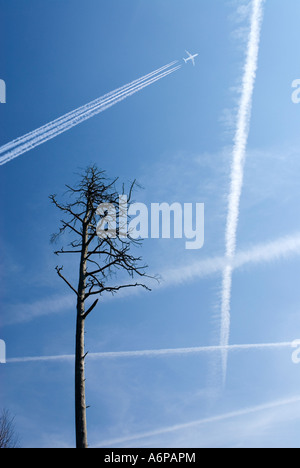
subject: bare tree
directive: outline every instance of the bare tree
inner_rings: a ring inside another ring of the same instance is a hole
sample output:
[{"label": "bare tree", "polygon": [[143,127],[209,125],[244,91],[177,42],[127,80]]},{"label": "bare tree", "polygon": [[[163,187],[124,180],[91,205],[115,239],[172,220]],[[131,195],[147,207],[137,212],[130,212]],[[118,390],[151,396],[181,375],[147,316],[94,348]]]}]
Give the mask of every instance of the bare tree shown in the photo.
[{"label": "bare tree", "polygon": [[[67,249],[63,248],[55,253],[59,255],[79,255],[79,274],[78,285],[74,286],[71,280],[64,276],[62,266],[56,266],[57,274],[68,286],[76,296],[77,300],[75,365],[75,408],[76,448],[88,448],[87,435],[85,385],[85,345],[84,341],[85,321],[96,306],[101,296],[106,293],[114,294],[122,289],[140,286],[150,290],[143,282],[135,281],[134,277],[141,278],[146,276],[147,265],[141,264],[141,258],[131,254],[132,247],[140,245],[139,241],[123,235],[121,226],[117,223],[114,237],[108,231],[106,236],[97,236],[97,208],[102,204],[115,207],[116,219],[122,214],[119,202],[120,196],[115,187],[118,179],[110,181],[106,176],[104,171],[100,171],[96,166],[90,166],[81,176],[80,182],[74,187],[67,186],[68,203],[63,204],[58,201],[56,195],[51,195],[50,198],[53,203],[64,215],[59,232],[51,237],[54,243],[61,234],[68,233],[72,235]],[[129,281],[117,285],[112,282],[115,275],[120,270],[129,275]],[[133,182],[127,195],[129,207],[131,202],[132,192],[137,183]],[[98,295],[95,301],[87,306],[87,300]],[[101,219],[105,220],[108,213],[104,211]],[[125,195],[123,186],[121,195]]]},{"label": "bare tree", "polygon": [[18,448],[19,441],[18,440],[18,436],[16,435],[14,423],[14,418],[10,415],[9,411],[4,409],[1,414],[0,417],[0,448]]}]

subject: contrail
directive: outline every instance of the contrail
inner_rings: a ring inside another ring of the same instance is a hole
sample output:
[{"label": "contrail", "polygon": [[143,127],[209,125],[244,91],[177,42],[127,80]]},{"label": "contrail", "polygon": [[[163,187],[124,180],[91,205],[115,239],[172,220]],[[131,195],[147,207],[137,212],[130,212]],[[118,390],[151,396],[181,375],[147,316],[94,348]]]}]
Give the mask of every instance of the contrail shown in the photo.
[{"label": "contrail", "polygon": [[98,106],[78,115],[76,115],[65,123],[55,127],[51,130],[32,139],[29,142],[17,147],[0,158],[0,165],[2,165],[30,150],[40,145],[66,131],[86,120],[102,112],[148,86],[178,70],[182,66],[178,66],[158,75],[151,79],[135,87],[125,91],[109,99],[105,100]]},{"label": "contrail", "polygon": [[5,145],[0,148],[0,153],[5,153],[0,159],[0,166],[8,162],[24,153],[70,129],[76,125],[104,111],[150,85],[180,69],[181,65],[171,68],[169,68],[177,62],[173,62],[135,81],[90,103],[75,110],[56,120]]},{"label": "contrail", "polygon": [[231,297],[232,277],[233,269],[232,264],[236,251],[236,241],[239,216],[240,199],[242,190],[246,149],[248,139],[252,105],[252,100],[256,75],[258,60],[260,37],[263,15],[263,6],[264,0],[253,0],[253,4],[250,33],[248,41],[247,54],[242,87],[242,93],[239,108],[237,126],[234,143],[232,168],[231,171],[231,183],[229,196],[226,232],[226,252],[227,264],[223,272],[221,314],[221,322],[220,345],[225,348],[222,354],[222,361],[223,379],[226,380],[227,364],[227,353],[226,346],[229,342],[230,328],[230,309]]},{"label": "contrail", "polygon": [[[87,353],[88,359],[97,359],[101,360],[127,358],[151,358],[167,356],[182,356],[189,355],[206,354],[225,351],[228,352],[247,351],[254,350],[270,350],[288,348],[295,348],[295,342],[279,342],[277,343],[247,344],[220,346],[194,347],[150,350],[133,351],[113,352]],[[75,359],[73,353],[68,355],[46,356],[15,358],[7,359],[7,363],[13,364],[19,363],[57,361],[72,361]]]},{"label": "contrail", "polygon": [[[236,253],[232,266],[235,271],[249,265],[266,265],[272,262],[282,260],[286,260],[300,255],[300,232],[287,236],[269,242],[256,245],[251,248]],[[169,268],[161,273],[162,280],[159,285],[148,283],[149,287],[153,289],[167,288],[185,284],[203,278],[222,273],[226,266],[227,258],[220,256],[209,258],[174,268]],[[70,308],[74,303],[73,295],[69,295],[55,296],[27,304],[11,304],[7,306],[5,316],[2,317],[2,325],[8,325],[30,321],[43,315],[54,314]],[[132,291],[127,290],[127,294],[139,294],[135,288]],[[105,299],[110,300],[109,296]]]},{"label": "contrail", "polygon": [[43,126],[12,141],[0,147],[0,154],[1,154],[22,144],[32,139],[37,136],[42,134],[58,125],[68,121],[76,115],[79,115],[97,106],[107,99],[117,95],[126,89],[129,89],[147,80],[153,76],[178,63],[176,60],[140,78],[117,89],[113,91],[108,93],[103,96],[64,115]]},{"label": "contrail", "polygon": [[174,72],[178,70],[182,66],[178,66],[156,76],[134,87],[130,86],[120,93],[117,93],[111,97],[106,99],[102,99],[99,105],[91,106],[84,112],[74,112],[72,119],[66,119],[66,122],[53,126],[53,128],[30,139],[27,143],[21,144],[11,151],[9,151],[0,158],[0,165],[4,164],[26,152],[66,131],[84,121],[100,113],[139,91]]},{"label": "contrail", "polygon": [[219,415],[182,424],[179,424],[150,431],[137,433],[130,436],[103,441],[95,447],[105,447],[114,446],[117,444],[124,444],[133,441],[153,437],[194,427],[214,423],[237,418],[257,413],[300,403],[300,397],[296,395],[296,397],[275,401],[260,405]]},{"label": "contrail", "polygon": [[[293,235],[283,237],[273,241],[256,245],[249,249],[237,252],[231,262],[231,266],[233,270],[237,270],[248,265],[267,264],[274,261],[283,260],[300,254],[300,232]],[[170,268],[161,273],[163,281],[160,286],[165,287],[174,285],[187,283],[196,279],[206,277],[223,272],[227,265],[228,259],[224,256],[216,256],[185,265],[179,266],[175,268]]]}]

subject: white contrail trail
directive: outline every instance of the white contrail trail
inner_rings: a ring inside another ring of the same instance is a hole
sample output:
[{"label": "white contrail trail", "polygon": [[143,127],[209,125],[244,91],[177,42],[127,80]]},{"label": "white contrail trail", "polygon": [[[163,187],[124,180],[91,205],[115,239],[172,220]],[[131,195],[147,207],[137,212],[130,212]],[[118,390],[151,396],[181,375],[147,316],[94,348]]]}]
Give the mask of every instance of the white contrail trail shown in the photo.
[{"label": "white contrail trail", "polygon": [[0,165],[6,164],[8,162],[24,153],[70,129],[76,125],[104,111],[148,86],[169,75],[180,69],[182,65],[179,65],[157,75],[145,81],[141,81],[136,84],[125,87],[123,91],[111,94],[111,96],[99,100],[99,104],[88,106],[85,111],[80,110],[74,111],[71,117],[57,119],[58,124],[54,125],[50,124],[44,132],[39,131],[36,135],[33,131],[30,137],[26,137],[25,143],[22,143],[22,136],[20,139],[18,145],[14,146],[12,150],[8,150],[0,159]]},{"label": "white contrail trail", "polygon": [[300,403],[300,399],[299,395],[294,397],[275,401],[260,405],[239,410],[194,421],[162,428],[146,432],[142,432],[121,438],[117,438],[109,440],[103,441],[95,447],[104,447],[115,446],[118,444],[125,444],[132,441],[158,436],[165,434],[198,426],[224,421],[229,419],[233,419],[257,413]]},{"label": "white contrail trail", "polygon": [[139,91],[161,79],[178,70],[182,66],[178,66],[158,75],[153,78],[134,87],[131,87],[116,95],[114,95],[110,98],[104,100],[97,106],[92,107],[83,113],[75,113],[73,118],[62,124],[60,124],[40,135],[30,139],[27,143],[20,145],[0,158],[0,165],[2,165],[39,145],[40,145],[66,131],[84,121],[100,113]]},{"label": "white contrail trail", "polygon": [[104,101],[100,104],[84,113],[75,116],[70,120],[63,124],[59,125],[35,138],[24,144],[17,147],[0,158],[0,165],[2,165],[30,150],[40,145],[77,125],[82,122],[102,112],[148,86],[176,71],[182,67],[178,66],[158,75],[151,79],[135,87],[125,91]]},{"label": "white contrail trail", "polygon": [[[232,168],[231,171],[231,183],[229,196],[226,232],[226,252],[227,264],[224,269],[222,287],[221,321],[220,345],[224,347],[229,344],[230,326],[230,310],[232,277],[233,269],[232,264],[236,251],[236,240],[239,215],[240,199],[242,190],[244,166],[251,114],[253,93],[258,63],[260,37],[263,15],[263,6],[264,0],[253,0],[253,4],[250,31],[247,49],[247,55],[242,86],[242,93],[239,108],[237,126],[234,143]],[[226,379],[227,365],[227,353],[226,348],[222,353],[222,360],[223,378]]]},{"label": "white contrail trail", "polygon": [[[265,243],[259,244],[243,251],[237,252],[232,263],[234,270],[240,269],[247,266],[262,264],[265,265],[275,261],[286,260],[300,255],[300,232],[287,236]],[[149,288],[156,289],[165,288],[183,285],[199,279],[222,273],[226,265],[227,259],[221,256],[209,258],[189,264],[167,269],[161,273],[162,281],[158,284],[148,281]],[[55,314],[64,310],[68,310],[74,303],[73,295],[64,295],[60,296],[55,296],[31,303],[27,304],[16,304],[6,307],[6,315],[1,317],[3,325],[10,325],[30,321],[42,315],[51,314]],[[131,290],[127,290],[127,294],[139,294],[135,288]],[[105,300],[109,300],[110,296],[107,296]]]},{"label": "white contrail trail", "polygon": [[[283,237],[276,240],[265,243],[259,244],[249,249],[237,252],[232,262],[232,269],[236,270],[248,265],[255,264],[267,264],[274,261],[283,260],[300,254],[300,232],[293,235]],[[225,256],[218,256],[209,258],[185,265],[174,268],[170,268],[161,273],[163,281],[161,284],[162,287],[166,287],[179,284],[183,284],[197,279],[207,277],[224,271],[228,260]]]},{"label": "white contrail trail", "polygon": [[147,80],[153,76],[157,75],[166,69],[171,67],[179,61],[174,61],[144,76],[113,91],[108,93],[103,96],[64,115],[42,126],[37,129],[18,138],[0,147],[0,154],[1,154],[22,144],[28,141],[37,136],[42,134],[56,126],[65,122],[66,122],[75,116],[85,112],[97,106],[107,99],[117,95],[126,89],[127,90]]},{"label": "white contrail trail", "polygon": [[[292,342],[264,343],[258,344],[229,345],[225,347],[217,346],[196,347],[182,348],[159,349],[155,350],[128,351],[118,352],[110,352],[88,353],[88,359],[98,359],[102,360],[109,359],[132,358],[151,358],[167,356],[182,356],[189,355],[206,354],[218,352],[226,350],[228,352],[246,351],[255,350],[270,350],[286,348],[295,348],[294,341]],[[70,354],[71,355],[41,356],[31,357],[11,358],[7,359],[7,363],[13,364],[14,363],[42,362],[53,361],[74,361],[74,355]]]}]

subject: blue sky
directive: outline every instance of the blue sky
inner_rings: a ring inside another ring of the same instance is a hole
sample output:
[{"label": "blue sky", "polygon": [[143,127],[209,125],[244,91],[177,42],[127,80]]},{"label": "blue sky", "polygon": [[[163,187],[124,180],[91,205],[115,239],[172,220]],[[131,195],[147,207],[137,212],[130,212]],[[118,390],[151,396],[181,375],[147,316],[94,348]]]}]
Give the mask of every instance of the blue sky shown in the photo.
[{"label": "blue sky", "polygon": [[[21,362],[24,357],[67,355],[74,353],[75,301],[54,271],[57,261],[49,238],[58,228],[59,216],[48,199],[50,193],[63,194],[65,183],[73,184],[77,170],[93,162],[126,183],[136,178],[145,189],[136,193],[136,201],[151,202],[205,203],[205,246],[199,251],[186,251],[184,240],[145,240],[142,253],[151,273],[162,274],[165,281],[152,291],[104,298],[87,322],[86,347],[91,353],[213,346],[219,344],[223,268],[214,268],[225,252],[225,234],[233,145],[250,21],[251,2],[208,0],[95,1],[61,0],[0,1],[1,23],[0,79],[6,80],[7,104],[0,104],[0,146],[98,97],[177,59],[184,65],[179,71],[50,141],[1,166],[1,295],[0,338],[6,341],[7,358],[21,358],[19,362],[0,365],[0,406],[10,409],[14,416],[23,447],[74,447],[73,361],[69,360]],[[90,446],[150,447],[299,447],[298,435],[300,427],[299,367],[291,361],[292,347],[229,352],[226,384],[223,388],[220,353],[87,360],[88,433]],[[300,105],[292,104],[292,81],[300,77],[298,54],[300,5],[297,0],[265,1],[257,74],[252,99],[252,112],[237,233],[237,253],[247,258],[232,276],[230,345],[287,342],[300,338],[300,291],[298,286],[300,223],[299,218],[299,131]],[[195,68],[182,62],[185,49],[199,53]],[[66,260],[65,271],[76,271],[76,263]]]}]

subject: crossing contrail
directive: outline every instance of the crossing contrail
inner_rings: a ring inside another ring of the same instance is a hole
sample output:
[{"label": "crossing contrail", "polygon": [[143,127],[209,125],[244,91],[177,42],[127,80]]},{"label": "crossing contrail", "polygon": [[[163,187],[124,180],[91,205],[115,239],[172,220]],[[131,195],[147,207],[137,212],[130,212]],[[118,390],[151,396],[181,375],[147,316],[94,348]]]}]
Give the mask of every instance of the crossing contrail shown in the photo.
[{"label": "crossing contrail", "polygon": [[[276,261],[283,261],[300,256],[300,232],[297,233],[264,243],[256,245],[251,248],[236,253],[235,257],[231,264],[235,271],[253,265],[267,265]],[[219,256],[205,259],[188,264],[166,269],[161,274],[162,279],[161,283],[156,285],[149,281],[148,286],[153,289],[167,288],[186,284],[199,279],[222,273],[227,263],[226,257]],[[74,305],[74,300],[73,295],[65,295],[49,297],[30,303],[22,303],[6,306],[5,313],[1,319],[3,325],[11,325],[17,323],[28,322],[38,317],[45,315],[58,313],[67,310]],[[126,294],[139,294],[135,288],[130,291],[128,289]]]},{"label": "crossing contrail", "polygon": [[39,128],[0,147],[0,152],[3,156],[0,157],[0,166],[8,162],[24,153],[70,129],[82,122],[102,112],[154,83],[180,69],[181,65],[173,67],[177,62],[177,60],[136,80],[85,105]]},{"label": "crossing contrail", "polygon": [[231,182],[228,205],[228,210],[226,232],[226,254],[227,264],[223,271],[222,292],[220,346],[224,348],[222,355],[222,361],[223,379],[226,380],[228,350],[226,348],[229,342],[230,328],[230,313],[232,281],[233,268],[232,263],[234,259],[236,251],[236,241],[239,216],[240,201],[243,183],[244,171],[244,167],[251,115],[252,101],[258,61],[260,37],[263,15],[263,6],[264,0],[253,0],[251,23],[247,49],[247,55],[242,86],[242,91],[238,114],[238,118],[233,151],[233,158],[231,172]]},{"label": "crossing contrail", "polygon": [[158,436],[172,432],[179,431],[203,425],[215,423],[250,415],[257,413],[276,409],[277,408],[294,405],[300,403],[300,396],[295,396],[295,397],[274,401],[259,405],[242,409],[223,414],[210,417],[203,419],[188,422],[167,427],[163,427],[158,429],[146,432],[142,432],[104,441],[103,441],[95,447],[108,447],[112,446],[114,447],[118,444],[124,444],[141,439]]},{"label": "crossing contrail", "polygon": [[[208,354],[222,351],[230,352],[258,350],[271,350],[289,348],[295,348],[295,341],[291,342],[264,343],[258,344],[246,344],[222,346],[191,347],[185,348],[174,348],[166,349],[148,350],[132,351],[110,352],[88,353],[88,359],[97,359],[101,360],[127,358],[151,358],[169,356],[179,356],[203,354]],[[55,361],[74,361],[74,354],[67,354],[69,355],[39,356],[31,357],[9,358],[6,362],[11,364],[18,363],[40,362]]]}]

